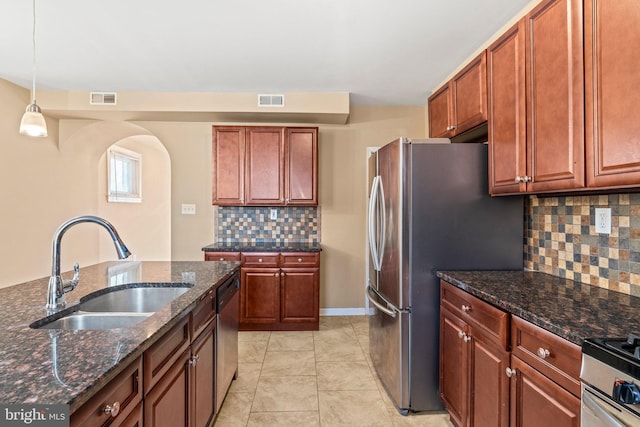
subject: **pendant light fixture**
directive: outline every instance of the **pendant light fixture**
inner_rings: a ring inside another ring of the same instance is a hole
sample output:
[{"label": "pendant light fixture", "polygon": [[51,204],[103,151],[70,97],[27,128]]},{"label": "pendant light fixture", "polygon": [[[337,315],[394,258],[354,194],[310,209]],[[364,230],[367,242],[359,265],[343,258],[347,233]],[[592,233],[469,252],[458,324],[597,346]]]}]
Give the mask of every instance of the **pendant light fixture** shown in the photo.
[{"label": "pendant light fixture", "polygon": [[28,105],[20,123],[19,134],[35,137],[47,137],[47,131],[46,122],[36,101],[36,95],[35,58],[36,47],[35,38],[36,17],[35,0],[33,0],[33,18],[32,41],[32,91],[31,93],[32,103]]}]

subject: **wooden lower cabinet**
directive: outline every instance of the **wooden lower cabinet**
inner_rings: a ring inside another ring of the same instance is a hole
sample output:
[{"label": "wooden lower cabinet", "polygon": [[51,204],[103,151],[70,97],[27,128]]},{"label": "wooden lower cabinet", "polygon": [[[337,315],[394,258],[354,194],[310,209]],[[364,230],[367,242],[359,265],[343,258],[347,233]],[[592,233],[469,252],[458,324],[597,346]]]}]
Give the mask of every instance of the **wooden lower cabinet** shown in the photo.
[{"label": "wooden lower cabinet", "polygon": [[515,370],[517,374],[511,380],[511,425],[521,427],[536,427],[543,426],[566,427],[580,427],[580,399],[545,376],[515,356],[511,357],[511,368]]},{"label": "wooden lower cabinet", "polygon": [[215,391],[216,378],[215,377],[215,361],[216,325],[214,321],[192,344],[192,384],[191,397],[193,420],[193,427],[203,427],[208,426],[214,415],[216,398]]},{"label": "wooden lower cabinet", "polygon": [[245,324],[274,324],[279,321],[280,277],[280,270],[276,268],[241,268],[240,314],[239,320],[241,325]]},{"label": "wooden lower cabinet", "polygon": [[144,402],[144,423],[146,427],[157,427],[161,426],[172,427],[190,427],[190,408],[189,404],[190,374],[190,361],[191,355],[189,350],[185,350],[176,361],[149,393],[145,395]]},{"label": "wooden lower cabinet", "polygon": [[451,422],[458,427],[484,427],[531,426],[578,427],[580,423],[580,397],[579,374],[581,353],[580,347],[522,319],[511,315],[443,281],[441,288],[440,327],[440,389],[442,402],[449,413]]},{"label": "wooden lower cabinet", "polygon": [[280,273],[281,280],[280,317],[281,323],[301,323],[310,322],[315,323],[319,322],[319,268],[283,268]]},{"label": "wooden lower cabinet", "polygon": [[497,427],[509,425],[509,412],[508,403],[509,383],[504,371],[509,365],[509,353],[486,337],[482,332],[472,327],[443,307],[441,307],[441,329],[440,380],[441,398],[450,415],[451,421],[455,426]]}]

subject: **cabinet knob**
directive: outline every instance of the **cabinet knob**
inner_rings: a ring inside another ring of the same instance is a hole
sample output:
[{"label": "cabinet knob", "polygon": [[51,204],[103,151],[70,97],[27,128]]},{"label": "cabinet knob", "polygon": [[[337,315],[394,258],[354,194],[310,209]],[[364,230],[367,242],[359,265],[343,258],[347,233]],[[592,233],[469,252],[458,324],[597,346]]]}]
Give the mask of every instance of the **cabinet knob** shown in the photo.
[{"label": "cabinet knob", "polygon": [[224,261],[224,258],[222,257],[218,260],[223,261]]},{"label": "cabinet knob", "polygon": [[298,258],[297,262],[300,263],[302,262],[302,258]]},{"label": "cabinet knob", "polygon": [[515,377],[517,373],[515,369],[512,369],[508,367],[505,370],[506,375],[510,378]]},{"label": "cabinet knob", "polygon": [[199,359],[199,355],[196,355],[192,357],[189,362],[191,366],[195,367],[196,366]]},{"label": "cabinet knob", "polygon": [[467,312],[471,311],[471,307],[467,305],[465,305],[463,304],[461,308],[463,312]]},{"label": "cabinet knob", "polygon": [[120,403],[117,401],[111,405],[107,405],[103,408],[103,412],[107,414],[113,418],[117,416],[119,414],[120,408]]},{"label": "cabinet knob", "polygon": [[540,358],[545,359],[549,357],[550,355],[550,351],[541,347],[537,349],[537,354]]},{"label": "cabinet knob", "polygon": [[458,332],[458,337],[462,339],[462,338],[466,336],[465,332],[461,331]]},{"label": "cabinet knob", "polygon": [[472,338],[471,336],[465,334],[464,338],[463,336],[463,341],[466,343],[470,342]]},{"label": "cabinet knob", "polygon": [[262,260],[264,259],[260,258],[259,257],[258,262],[262,263],[264,261]]},{"label": "cabinet knob", "polygon": [[522,182],[523,181],[523,177],[519,176],[516,176],[515,178],[515,182],[518,183]]}]

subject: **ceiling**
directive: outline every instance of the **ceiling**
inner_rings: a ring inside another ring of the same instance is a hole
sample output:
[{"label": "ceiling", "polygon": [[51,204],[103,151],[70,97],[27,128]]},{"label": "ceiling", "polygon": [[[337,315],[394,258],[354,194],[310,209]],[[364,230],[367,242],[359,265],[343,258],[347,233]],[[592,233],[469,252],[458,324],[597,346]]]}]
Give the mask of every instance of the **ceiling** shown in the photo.
[{"label": "ceiling", "polygon": [[[350,103],[360,105],[424,105],[431,91],[531,0],[173,0],[36,0],[37,88],[52,90],[177,92],[350,92]],[[0,0],[0,77],[27,88],[31,86],[31,60],[32,2],[27,0]]]}]

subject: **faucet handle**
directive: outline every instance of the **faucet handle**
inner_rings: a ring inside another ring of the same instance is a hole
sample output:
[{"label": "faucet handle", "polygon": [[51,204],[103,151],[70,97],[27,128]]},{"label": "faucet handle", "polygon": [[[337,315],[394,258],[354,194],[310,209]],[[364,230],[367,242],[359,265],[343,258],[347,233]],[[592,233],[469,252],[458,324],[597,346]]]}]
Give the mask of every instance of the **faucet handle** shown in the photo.
[{"label": "faucet handle", "polygon": [[75,263],[73,267],[74,271],[74,275],[72,279],[63,281],[63,292],[65,293],[74,290],[77,285],[79,281],[80,276],[79,269],[79,264]]}]

